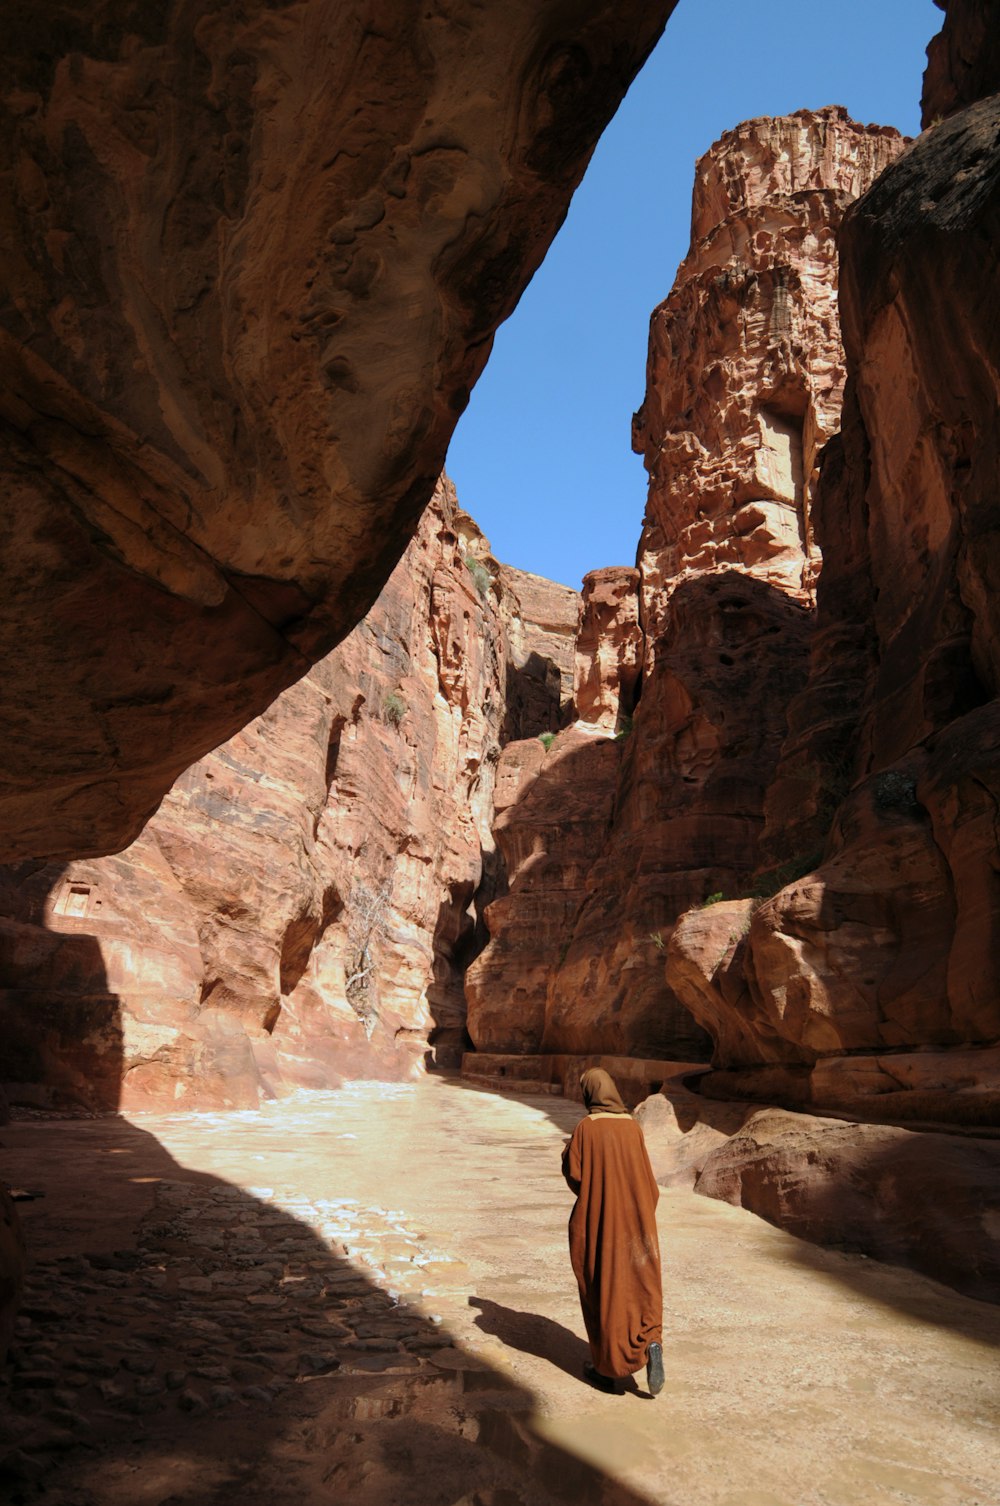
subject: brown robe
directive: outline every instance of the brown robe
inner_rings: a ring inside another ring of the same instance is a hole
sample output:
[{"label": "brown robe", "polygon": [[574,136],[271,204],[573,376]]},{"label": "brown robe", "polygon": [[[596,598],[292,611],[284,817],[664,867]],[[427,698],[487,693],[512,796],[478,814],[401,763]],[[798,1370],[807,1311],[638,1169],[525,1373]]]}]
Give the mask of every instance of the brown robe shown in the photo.
[{"label": "brown robe", "polygon": [[659,1190],[654,1179],[640,1126],[626,1112],[592,1112],[578,1124],[563,1154],[563,1174],[577,1199],[569,1220],[569,1246],[595,1369],[605,1377],[625,1377],[646,1365],[648,1344],[662,1341],[662,1295],[660,1262],[655,1213]]}]

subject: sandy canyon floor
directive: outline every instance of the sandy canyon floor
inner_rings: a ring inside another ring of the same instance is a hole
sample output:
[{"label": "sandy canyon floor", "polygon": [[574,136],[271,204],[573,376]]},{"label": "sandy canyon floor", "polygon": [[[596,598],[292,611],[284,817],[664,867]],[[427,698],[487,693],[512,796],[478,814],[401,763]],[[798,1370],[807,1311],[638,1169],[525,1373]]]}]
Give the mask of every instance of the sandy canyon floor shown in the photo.
[{"label": "sandy canyon floor", "polygon": [[684,1192],[665,1191],[659,1204],[666,1298],[666,1390],[653,1401],[641,1375],[624,1395],[609,1398],[584,1385],[580,1372],[587,1350],[564,1238],[571,1199],[559,1175],[559,1152],[581,1109],[561,1099],[503,1097],[435,1077],[411,1086],[360,1084],[228,1115],[17,1121],[2,1131],[4,1175],[43,1196],[21,1205],[34,1268],[2,1394],[2,1499],[60,1506],[278,1506],[357,1502],[364,1506],[526,1506],[559,1501],[614,1506],[996,1506],[1000,1501],[1000,1310],[961,1297],[916,1275],[799,1242],[746,1213]]}]

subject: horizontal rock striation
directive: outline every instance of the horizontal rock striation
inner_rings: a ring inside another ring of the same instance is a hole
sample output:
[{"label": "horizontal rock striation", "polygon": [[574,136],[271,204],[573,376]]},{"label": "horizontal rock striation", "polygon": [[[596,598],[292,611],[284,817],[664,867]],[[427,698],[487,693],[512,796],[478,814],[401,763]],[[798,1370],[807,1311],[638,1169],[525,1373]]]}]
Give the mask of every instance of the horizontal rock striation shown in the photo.
[{"label": "horizontal rock striation", "polygon": [[673,590],[687,578],[725,567],[747,571],[788,594],[809,598],[818,559],[812,521],[818,451],[838,426],[845,374],[837,311],[837,231],[845,209],[902,149],[898,133],[888,128],[858,126],[839,107],[747,122],[722,137],[696,166],[691,245],[669,297],[651,316],[646,397],[633,422],[633,446],[644,458],[650,481],[640,550],[643,615],[651,667]]},{"label": "horizontal rock striation", "polygon": [[[710,955],[717,946],[694,915],[684,918],[669,964],[674,984],[717,1037],[716,1064],[728,1071],[729,1090],[888,1117],[997,1123],[1000,1084],[990,1048],[1000,1039],[996,812],[1000,795],[1000,669],[995,584],[1000,545],[996,508],[1000,349],[990,308],[1000,295],[1000,166],[993,146],[1000,128],[1000,94],[954,112],[915,141],[847,216],[843,232],[842,308],[850,375],[843,433],[825,468],[817,519],[825,559],[809,683],[789,709],[790,734],[768,805],[767,845],[774,860],[772,895],[752,916],[738,963]],[[834,1070],[855,1053],[880,1062],[879,1071]],[[741,999],[737,1023],[722,996]]]},{"label": "horizontal rock striation", "polygon": [[[125,1105],[241,1106],[292,1084],[327,1086],[345,1076],[398,1077],[420,1070],[428,1051],[439,1061],[456,1060],[466,1041],[462,968],[482,943],[476,905],[486,902],[497,875],[490,824],[503,723],[509,639],[522,643],[532,630],[474,521],[459,509],[450,483],[442,482],[406,554],[368,617],[342,644],[237,736],[184,773],[138,840],[117,857],[0,869],[0,1014],[6,1071],[17,1101]],[[569,663],[572,638],[558,654]]]},{"label": "horizontal rock striation", "polygon": [[6,488],[0,630],[6,674],[0,814],[4,860],[95,856],[133,840],[181,770],[238,730],[335,645],[366,614],[402,553],[434,488],[451,432],[488,355],[494,330],[511,311],[560,223],[596,140],[661,31],[672,2],[564,6],[532,0],[455,10],[368,0],[206,8],[179,3],[99,9],[73,0],[22,9],[7,32],[1,83],[0,151],[9,210],[0,316],[0,449]]},{"label": "horizontal rock striation", "polygon": [[[651,483],[637,571],[596,571],[585,580],[575,679],[576,738],[558,742],[546,759],[537,748],[505,751],[516,794],[504,800],[496,831],[511,889],[486,912],[492,940],[467,979],[472,1039],[485,1050],[704,1059],[710,1039],[664,975],[664,955],[675,921],[691,904],[745,888],[760,863],[765,804],[786,735],[786,708],[805,687],[818,552],[813,528],[818,450],[836,429],[845,377],[837,311],[836,233],[847,206],[903,148],[898,132],[855,124],[838,108],[746,123],[726,135],[698,165],[691,248],[669,297],[652,317],[646,399],[634,422],[634,444],[644,456]],[[622,740],[613,754],[594,742],[595,735]]]}]

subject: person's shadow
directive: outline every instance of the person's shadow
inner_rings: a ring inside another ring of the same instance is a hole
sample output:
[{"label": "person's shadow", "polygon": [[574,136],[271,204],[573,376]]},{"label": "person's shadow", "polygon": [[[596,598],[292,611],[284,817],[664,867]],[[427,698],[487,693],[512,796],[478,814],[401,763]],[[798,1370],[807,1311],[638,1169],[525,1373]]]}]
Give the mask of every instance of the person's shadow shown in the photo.
[{"label": "person's shadow", "polygon": [[[482,1297],[470,1295],[467,1304],[479,1312],[474,1324],[484,1332],[497,1337],[509,1347],[548,1361],[584,1385],[589,1385],[583,1374],[584,1362],[590,1358],[590,1351],[587,1343],[561,1324],[540,1314],[514,1310]],[[640,1389],[633,1375],[621,1382],[624,1391],[635,1394],[645,1399],[652,1399],[646,1391]]]}]

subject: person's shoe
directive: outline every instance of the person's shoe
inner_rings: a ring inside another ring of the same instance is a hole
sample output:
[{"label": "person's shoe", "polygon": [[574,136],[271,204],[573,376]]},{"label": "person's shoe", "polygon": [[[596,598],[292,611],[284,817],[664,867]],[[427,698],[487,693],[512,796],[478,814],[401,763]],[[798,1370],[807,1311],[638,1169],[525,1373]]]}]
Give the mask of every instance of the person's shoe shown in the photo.
[{"label": "person's shoe", "polygon": [[647,1356],[647,1383],[650,1394],[655,1397],[662,1391],[665,1383],[662,1348],[661,1343],[653,1342],[648,1345]]},{"label": "person's shoe", "polygon": [[615,1379],[605,1376],[596,1370],[591,1361],[585,1361],[583,1367],[584,1378],[594,1387],[608,1394],[618,1394],[618,1384]]}]

